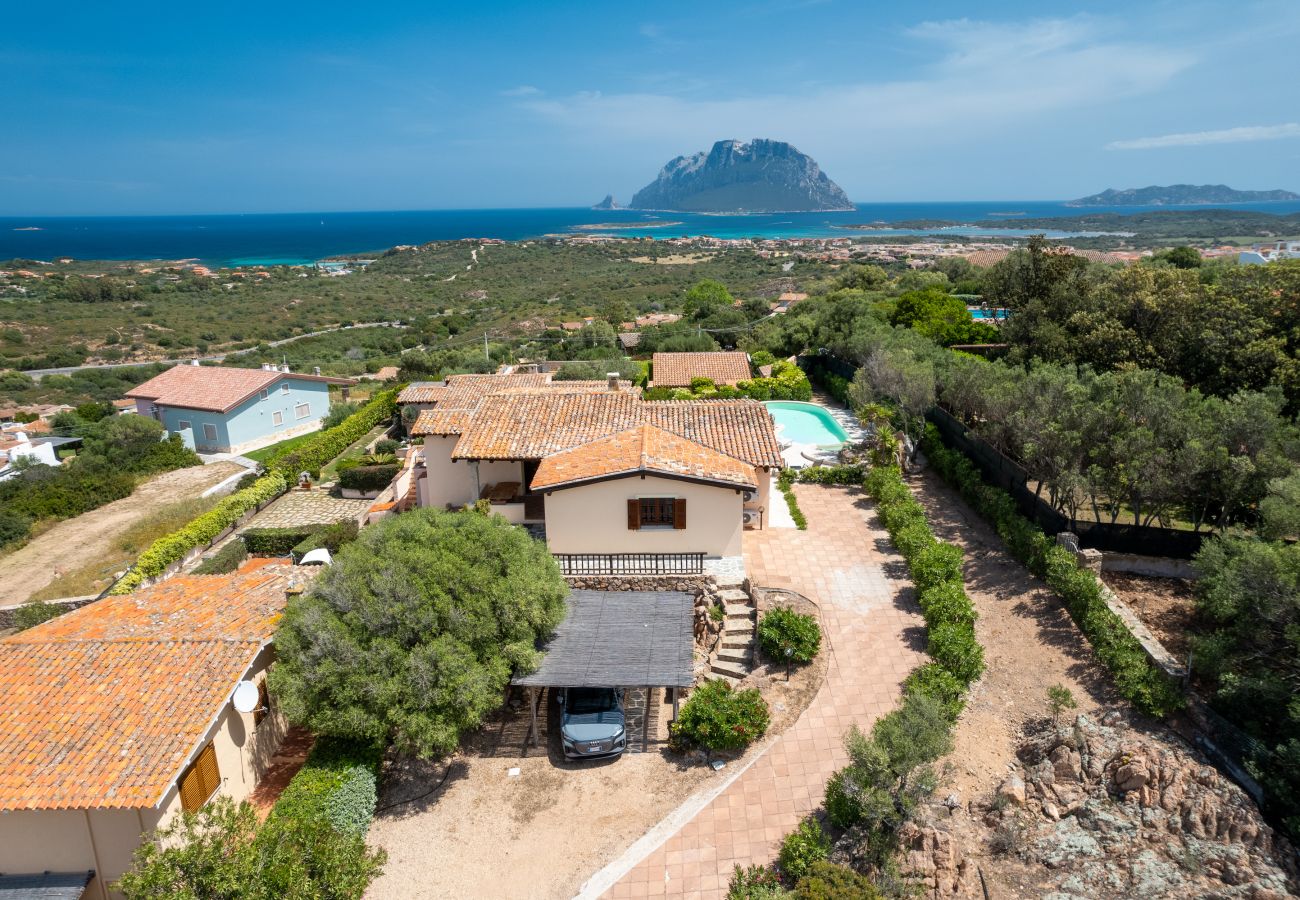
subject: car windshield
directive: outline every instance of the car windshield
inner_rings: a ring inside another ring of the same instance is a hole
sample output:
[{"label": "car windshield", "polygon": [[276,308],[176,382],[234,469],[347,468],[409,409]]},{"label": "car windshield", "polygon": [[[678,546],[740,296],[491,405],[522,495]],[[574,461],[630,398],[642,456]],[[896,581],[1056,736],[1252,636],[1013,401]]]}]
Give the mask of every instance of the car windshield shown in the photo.
[{"label": "car windshield", "polygon": [[567,707],[570,714],[579,714],[596,713],[616,708],[614,690],[606,688],[584,688],[582,689],[570,689],[568,693]]}]

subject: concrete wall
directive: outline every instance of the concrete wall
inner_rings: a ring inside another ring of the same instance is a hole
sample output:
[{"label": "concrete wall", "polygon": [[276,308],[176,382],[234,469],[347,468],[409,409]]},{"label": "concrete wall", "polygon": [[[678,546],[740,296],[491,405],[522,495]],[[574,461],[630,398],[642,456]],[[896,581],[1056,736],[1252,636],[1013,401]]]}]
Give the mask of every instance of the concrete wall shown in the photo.
[{"label": "concrete wall", "polygon": [[[546,530],[548,546],[552,553],[661,553],[702,552],[708,556],[741,556],[742,514],[742,492],[732,488],[699,484],[650,476],[631,476],[553,492],[546,496]],[[687,502],[686,529],[668,528],[632,530],[627,527],[627,499],[657,497],[685,498]]]},{"label": "concrete wall", "polygon": [[[117,810],[46,810],[12,811],[0,815],[0,871],[6,874],[94,870],[98,873],[84,896],[96,900],[121,897],[106,887],[131,868],[132,856],[144,836],[180,812],[179,787],[174,782],[157,808]],[[255,729],[252,714],[240,714],[227,702],[219,719],[194,749],[195,754],[210,741],[214,743],[221,780],[220,793],[239,801],[249,797],[283,739],[287,727],[283,716],[273,711]],[[265,647],[243,678],[261,682],[272,659],[274,649]],[[184,766],[176,771],[177,780],[183,774]]]},{"label": "concrete wall", "polygon": [[426,475],[421,484],[419,500],[420,505],[442,508],[450,504],[457,507],[473,502],[478,496],[473,486],[474,475],[467,461],[451,461],[451,454],[459,436],[426,436],[424,440],[423,453]]}]

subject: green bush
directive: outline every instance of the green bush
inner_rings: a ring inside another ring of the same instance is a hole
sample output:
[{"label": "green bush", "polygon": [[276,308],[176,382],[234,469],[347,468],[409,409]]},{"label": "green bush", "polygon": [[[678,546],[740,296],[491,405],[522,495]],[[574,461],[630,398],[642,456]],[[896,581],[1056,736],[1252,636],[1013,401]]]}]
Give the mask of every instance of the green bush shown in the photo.
[{"label": "green bush", "polygon": [[225,574],[237,570],[247,557],[248,553],[244,541],[237,538],[230,541],[216,553],[206,559],[193,570],[193,574],[202,575]]},{"label": "green bush", "polygon": [[390,438],[383,438],[376,442],[374,452],[380,455],[395,454],[400,446],[399,442]]},{"label": "green bush", "polygon": [[806,876],[799,881],[794,890],[794,897],[798,900],[883,900],[884,896],[869,879],[847,867],[824,861],[813,864]]},{"label": "green bush", "polygon": [[[1178,685],[1151,663],[1138,641],[1105,605],[1095,576],[1089,571],[1079,569],[1070,553],[1059,547],[1035,525],[1020,515],[1010,495],[984,482],[976,465],[963,454],[944,445],[935,426],[929,425],[922,441],[922,448],[932,466],[979,513],[994,525],[1010,553],[1046,582],[1056,592],[1102,662],[1110,672],[1120,693],[1146,713],[1163,718],[1182,708],[1185,702]],[[955,642],[950,649],[959,650]]]},{"label": "green bush", "polygon": [[919,667],[912,672],[904,683],[904,694],[918,694],[927,697],[940,705],[950,720],[955,721],[964,707],[967,685],[955,676],[939,662],[930,662]]},{"label": "green bush", "polygon": [[30,532],[32,521],[30,517],[10,508],[0,508],[0,549],[12,543],[16,543],[25,539]]},{"label": "green bush", "polygon": [[962,578],[962,550],[955,545],[937,542],[922,549],[909,562],[910,571],[917,590],[922,593],[944,583],[954,581],[960,582]]},{"label": "green bush", "polygon": [[[292,447],[283,454],[272,458],[266,462],[267,471],[278,472],[290,481],[295,481],[301,471],[318,471],[331,462],[378,424],[392,418],[396,411],[397,387],[377,393],[368,403],[346,416],[340,423],[318,433],[309,441]],[[331,408],[331,416],[340,407]]]},{"label": "green bush", "polygon": [[291,553],[297,559],[314,549],[323,548],[328,549],[331,554],[337,554],[343,546],[357,539],[360,530],[356,520],[346,520],[325,526],[310,534],[292,548]]},{"label": "green bush", "polygon": [[716,680],[707,682],[693,691],[674,722],[670,726],[673,743],[680,750],[697,747],[710,751],[742,749],[765,734],[770,720],[769,706],[756,689],[736,691],[726,681]]},{"label": "green bush", "polygon": [[794,481],[797,476],[793,469],[784,469],[778,477],[778,488],[785,499],[792,519],[795,523],[798,530],[807,530],[807,521],[799,506],[792,487]]},{"label": "green bush", "polygon": [[340,487],[347,489],[362,491],[381,491],[389,485],[397,475],[400,470],[399,465],[359,465],[340,472],[338,480]]},{"label": "green bush", "polygon": [[791,896],[783,886],[778,875],[771,867],[754,865],[744,869],[736,864],[725,900],[785,900]]},{"label": "green bush", "polygon": [[168,567],[184,558],[189,552],[210,542],[252,509],[277,497],[287,489],[285,479],[280,473],[272,473],[259,479],[252,486],[223,499],[217,506],[196,518],[180,530],[158,539],[145,550],[128,573],[114,585],[110,593],[115,595],[129,593],[141,585],[144,581],[161,575]]},{"label": "green bush", "polygon": [[303,525],[301,526],[257,528],[245,529],[240,536],[249,555],[269,557],[288,557],[296,545],[319,532],[324,527],[319,525]]},{"label": "green bush", "polygon": [[900,553],[905,559],[912,559],[919,555],[924,549],[935,544],[936,540],[923,518],[921,521],[911,521],[902,527],[896,529],[891,532],[893,542]]},{"label": "green bush", "polygon": [[781,873],[791,883],[798,881],[808,873],[812,865],[827,858],[831,849],[831,841],[816,818],[810,816],[802,820],[795,830],[786,836],[782,841],[778,857],[778,865]]},{"label": "green bush", "polygon": [[302,769],[294,777],[274,806],[268,821],[282,819],[328,821],[337,831],[365,835],[374,813],[377,801],[376,780],[382,756],[381,750],[375,745],[323,737],[318,739]]},{"label": "green bush", "polygon": [[774,607],[763,614],[758,626],[758,643],[768,657],[778,662],[806,663],[811,661],[819,651],[822,637],[820,628],[815,615],[801,613],[786,607]]},{"label": "green bush", "polygon": [[935,586],[919,594],[919,603],[928,626],[932,628],[939,624],[954,623],[973,625],[977,617],[977,613],[966,594],[960,581],[951,581]]},{"label": "green bush", "polygon": [[50,620],[68,611],[70,607],[37,600],[33,601],[29,600],[17,608],[14,612],[14,627],[19,631],[25,630]]},{"label": "green bush", "polygon": [[983,650],[977,639],[972,625],[966,623],[948,622],[929,627],[927,652],[956,678],[964,683],[968,684],[979,678],[984,670]]},{"label": "green bush", "polygon": [[798,470],[798,481],[802,483],[808,483],[828,485],[861,485],[865,474],[864,467],[859,465],[840,465],[830,466],[814,465]]}]

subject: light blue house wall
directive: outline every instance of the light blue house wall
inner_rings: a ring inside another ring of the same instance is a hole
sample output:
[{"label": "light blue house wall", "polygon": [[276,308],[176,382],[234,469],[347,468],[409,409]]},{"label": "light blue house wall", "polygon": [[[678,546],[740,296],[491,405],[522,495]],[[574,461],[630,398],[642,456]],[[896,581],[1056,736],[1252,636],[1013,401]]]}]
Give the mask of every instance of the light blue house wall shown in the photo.
[{"label": "light blue house wall", "polygon": [[158,406],[160,421],[169,432],[181,432],[188,427],[191,431],[195,448],[201,452],[238,452],[269,444],[285,438],[317,429],[329,408],[328,383],[298,379],[288,375],[270,386],[266,398],[256,395],[228,412],[223,413],[177,407]]}]

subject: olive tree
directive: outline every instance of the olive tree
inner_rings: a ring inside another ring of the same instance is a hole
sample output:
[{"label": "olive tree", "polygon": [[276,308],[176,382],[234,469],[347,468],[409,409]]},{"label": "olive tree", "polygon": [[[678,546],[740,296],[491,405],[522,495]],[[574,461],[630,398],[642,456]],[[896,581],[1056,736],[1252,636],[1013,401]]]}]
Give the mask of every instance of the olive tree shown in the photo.
[{"label": "olive tree", "polygon": [[271,688],[290,719],[322,734],[366,740],[392,740],[401,750],[426,757],[453,751],[463,731],[479,726],[483,716],[499,706],[512,673],[530,671],[541,661],[537,645],[563,619],[567,587],[545,545],[498,517],[479,513],[420,509],[387,519],[364,530],[358,540],[344,547],[310,592],[290,603],[274,640],[279,661],[270,674]]}]

